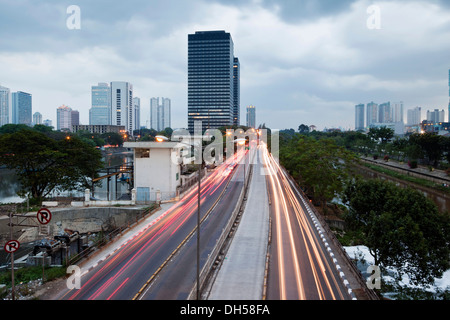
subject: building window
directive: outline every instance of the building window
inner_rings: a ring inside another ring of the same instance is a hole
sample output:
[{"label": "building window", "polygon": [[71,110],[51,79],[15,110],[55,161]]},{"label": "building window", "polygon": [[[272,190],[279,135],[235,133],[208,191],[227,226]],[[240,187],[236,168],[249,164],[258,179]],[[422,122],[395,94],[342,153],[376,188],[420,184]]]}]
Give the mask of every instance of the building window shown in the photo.
[{"label": "building window", "polygon": [[136,158],[149,158],[150,156],[150,149],[140,148],[136,148],[135,151]]}]

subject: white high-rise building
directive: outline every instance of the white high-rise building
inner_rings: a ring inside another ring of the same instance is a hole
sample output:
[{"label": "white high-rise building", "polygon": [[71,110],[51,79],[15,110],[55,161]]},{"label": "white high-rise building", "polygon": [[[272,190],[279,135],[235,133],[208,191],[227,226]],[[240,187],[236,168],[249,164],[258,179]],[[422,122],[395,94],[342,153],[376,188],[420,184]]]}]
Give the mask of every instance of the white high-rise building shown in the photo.
[{"label": "white high-rise building", "polygon": [[162,98],[162,116],[161,114],[162,130],[163,130],[166,128],[171,127],[171,100],[168,98]]},{"label": "white high-rise building", "polygon": [[2,86],[0,86],[0,126],[7,124],[12,122],[12,105],[11,94],[10,89]]},{"label": "white high-rise building", "polygon": [[125,82],[116,81],[110,83],[111,93],[111,125],[123,125],[131,136],[135,126],[135,117],[133,107],[133,87],[131,83]]},{"label": "white high-rise building", "polygon": [[419,125],[422,121],[422,116],[421,107],[417,107],[413,109],[409,109],[407,112],[407,126],[415,126]]},{"label": "white high-rise building", "polygon": [[63,105],[57,108],[57,130],[70,131],[71,131],[72,123],[72,109],[67,106]]},{"label": "white high-rise building", "polygon": [[134,121],[134,126],[133,130],[139,130],[140,128],[140,98],[138,97],[134,97],[133,99],[133,103]]},{"label": "white high-rise building", "polygon": [[393,106],[393,121],[396,122],[400,122],[404,123],[404,105],[402,101],[398,102],[394,102],[392,108]]},{"label": "white high-rise building", "polygon": [[434,111],[427,110],[427,121],[434,123],[444,122],[445,118],[445,111],[443,110],[434,109]]},{"label": "white high-rise building", "polygon": [[42,114],[39,112],[35,112],[33,115],[33,125],[38,125],[42,124]]},{"label": "white high-rise building", "polygon": [[150,128],[155,129],[153,130],[160,131],[166,128],[171,127],[171,100],[168,98],[161,97],[161,105],[160,102],[159,97],[157,98],[150,98]]},{"label": "white high-rise building", "polygon": [[378,120],[378,104],[374,103],[375,102],[371,102],[367,104],[366,122],[366,126],[369,127],[370,127],[372,124],[380,122]]}]

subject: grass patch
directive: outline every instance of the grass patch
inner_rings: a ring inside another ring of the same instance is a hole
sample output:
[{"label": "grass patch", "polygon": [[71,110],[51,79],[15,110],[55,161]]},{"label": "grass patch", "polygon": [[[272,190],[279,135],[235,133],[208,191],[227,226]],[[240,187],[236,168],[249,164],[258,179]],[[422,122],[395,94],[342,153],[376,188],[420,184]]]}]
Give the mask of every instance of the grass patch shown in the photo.
[{"label": "grass patch", "polygon": [[[30,267],[26,267],[20,268],[14,271],[14,278],[16,284],[21,282],[25,283],[33,280],[42,279],[43,273],[42,266],[34,266]],[[45,281],[49,281],[66,276],[66,267],[45,267],[44,269]],[[11,270],[0,272],[0,284],[4,284],[8,287],[12,287],[11,278]]]}]

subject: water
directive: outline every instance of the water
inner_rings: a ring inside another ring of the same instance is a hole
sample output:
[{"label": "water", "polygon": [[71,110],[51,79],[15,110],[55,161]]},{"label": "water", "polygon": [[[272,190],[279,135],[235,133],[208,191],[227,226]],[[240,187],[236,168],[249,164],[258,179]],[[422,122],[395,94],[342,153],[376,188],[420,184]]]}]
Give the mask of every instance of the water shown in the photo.
[{"label": "water", "polygon": [[[24,201],[27,199],[22,198],[17,195],[20,185],[16,175],[14,171],[9,169],[1,168],[0,171],[0,203],[19,203]],[[103,159],[106,167],[125,164],[125,163],[133,161],[133,156],[131,152],[111,152],[105,151]],[[116,189],[115,177],[111,177],[109,188],[110,193],[109,199],[113,200],[118,198],[122,195],[128,193],[129,186],[126,182],[122,182],[118,180]],[[101,200],[106,200],[108,196],[107,191],[107,179],[103,179],[101,187],[95,187],[95,197]],[[72,191],[68,191],[63,193],[58,193],[54,192],[50,196],[54,197],[65,196],[84,197],[84,192]]]}]

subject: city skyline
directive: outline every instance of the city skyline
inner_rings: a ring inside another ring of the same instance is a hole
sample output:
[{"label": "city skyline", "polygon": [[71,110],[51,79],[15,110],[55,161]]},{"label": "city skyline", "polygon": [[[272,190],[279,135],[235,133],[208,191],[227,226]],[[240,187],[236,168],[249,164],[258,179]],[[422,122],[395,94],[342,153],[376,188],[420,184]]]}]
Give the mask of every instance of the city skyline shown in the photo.
[{"label": "city skyline", "polygon": [[[170,96],[172,101],[172,127],[187,127],[187,35],[199,30],[225,30],[232,34],[241,67],[240,113],[244,114],[246,105],[258,105],[258,121],[272,128],[297,128],[300,123],[317,126],[319,130],[332,127],[354,128],[354,105],[371,101],[403,101],[405,110],[420,106],[425,110],[443,109],[448,110],[449,94],[448,80],[450,63],[447,58],[450,12],[450,5],[444,1],[395,1],[374,3],[379,7],[381,28],[369,27],[371,1],[305,1],[301,2],[265,0],[257,1],[215,1],[207,2],[196,0],[188,4],[180,1],[153,2],[135,1],[106,6],[100,1],[93,4],[83,0],[77,3],[81,12],[81,26],[79,30],[70,30],[66,25],[68,4],[25,1],[19,4],[1,1],[2,47],[0,51],[1,85],[10,88],[11,92],[22,91],[33,94],[33,112],[39,111],[43,117],[56,123],[56,108],[64,103],[80,111],[80,123],[87,124],[91,105],[90,86],[106,79],[119,79],[133,84],[135,96],[146,102],[153,96]],[[143,106],[140,117],[147,120],[149,111]]]}]

